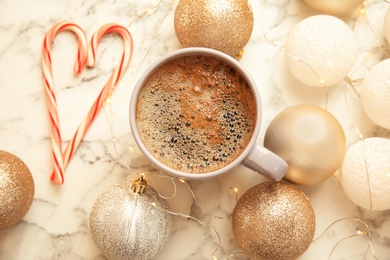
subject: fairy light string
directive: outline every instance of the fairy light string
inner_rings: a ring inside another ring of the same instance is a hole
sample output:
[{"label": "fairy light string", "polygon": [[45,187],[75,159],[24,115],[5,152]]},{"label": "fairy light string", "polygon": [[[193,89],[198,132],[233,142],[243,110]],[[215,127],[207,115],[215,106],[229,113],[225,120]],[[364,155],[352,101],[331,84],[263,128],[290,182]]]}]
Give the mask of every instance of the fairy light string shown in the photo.
[{"label": "fairy light string", "polygon": [[[203,226],[206,226],[212,229],[217,239],[217,246],[211,254],[212,259],[217,260],[227,260],[239,254],[243,254],[243,252],[237,252],[228,256],[229,257],[219,258],[217,257],[217,253],[220,248],[222,243],[220,234],[215,226],[205,221],[199,219],[190,215],[179,212],[175,212],[158,206],[156,203],[152,202],[150,205],[168,213],[173,216],[177,216],[186,219],[192,220]],[[146,187],[148,185],[153,188],[149,181],[147,181],[145,171],[139,175],[139,177],[134,180],[131,189],[139,195],[143,195],[142,194]],[[195,194],[192,191],[191,193],[195,201],[197,201]],[[136,202],[134,205],[133,212],[135,212]],[[225,219],[227,218],[216,217],[214,218],[221,219]],[[160,195],[160,193],[156,190],[162,198],[167,198]],[[129,228],[131,228],[131,221],[129,224]],[[199,202],[196,203],[200,205]],[[176,189],[175,192],[176,195]],[[158,176],[161,177],[163,176]]]},{"label": "fairy light string", "polygon": [[365,0],[363,3],[359,12],[360,15],[362,15],[366,13],[367,0]]},{"label": "fairy light string", "polygon": [[283,47],[283,46],[277,44],[269,35],[268,31],[264,26],[264,21],[266,10],[267,4],[267,0],[263,0],[263,7],[261,11],[260,22],[259,24],[261,29],[263,33],[263,36],[267,43],[274,47],[280,52],[285,55],[303,64],[308,67],[310,71],[314,74],[321,86],[325,91],[325,107],[326,111],[328,109],[329,93],[328,86],[327,86],[325,81],[313,67],[304,60],[292,54],[287,52]]},{"label": "fairy light string", "polygon": [[343,222],[349,222],[351,221],[359,223],[362,228],[359,229],[350,235],[347,236],[343,238],[336,242],[336,243],[331,250],[328,257],[329,260],[332,259],[332,256],[335,252],[336,248],[340,246],[341,244],[347,240],[352,238],[364,236],[367,239],[368,243],[367,249],[362,259],[365,259],[370,249],[375,259],[377,259],[371,240],[371,235],[370,226],[365,222],[359,218],[343,218],[337,220],[333,222],[317,237],[313,239],[313,242],[317,241],[323,237],[327,232],[337,224]]},{"label": "fairy light string", "polygon": [[[375,40],[376,47],[364,52],[363,57],[357,59],[361,66],[364,66],[367,70],[371,69],[372,65],[367,64],[368,59],[376,54],[381,56],[382,54],[389,58],[389,54],[390,46],[387,44],[383,45],[380,38],[379,38],[377,33],[367,15],[367,11],[368,1],[364,1],[356,19],[353,19],[352,29],[355,30],[356,28],[357,21],[362,21],[368,28],[371,35],[370,39],[371,38]],[[356,95],[360,98],[360,94],[358,89],[357,89],[356,85],[362,82],[364,78],[351,79],[348,75],[344,80],[353,90]],[[384,0],[384,2],[390,4],[390,0]],[[375,64],[377,61],[375,59]]]},{"label": "fairy light string", "polygon": [[235,200],[237,203],[238,199],[238,188],[236,187],[230,187],[230,190],[233,191],[233,192],[235,196]]},{"label": "fairy light string", "polygon": [[[213,252],[211,254],[211,259],[216,260],[226,260],[231,259],[236,256],[242,254],[244,254],[244,252],[236,252],[225,257],[220,258],[217,256],[217,252],[218,252],[222,244],[221,239],[221,237],[216,227],[213,225],[187,214],[184,214],[179,212],[175,212],[161,208],[161,209],[174,216],[176,216],[194,221],[201,225],[205,225],[212,229],[215,234],[217,238],[217,245]],[[149,204],[155,207],[157,207],[158,206],[154,203]]]}]

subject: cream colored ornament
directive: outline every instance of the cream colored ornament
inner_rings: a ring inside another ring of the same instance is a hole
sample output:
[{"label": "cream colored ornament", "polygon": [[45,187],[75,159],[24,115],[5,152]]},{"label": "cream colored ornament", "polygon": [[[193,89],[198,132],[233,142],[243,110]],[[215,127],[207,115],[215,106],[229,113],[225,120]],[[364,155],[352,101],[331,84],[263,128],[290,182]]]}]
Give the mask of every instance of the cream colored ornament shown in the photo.
[{"label": "cream colored ornament", "polygon": [[252,10],[247,0],[180,0],[175,10],[174,21],[175,31],[179,41],[183,47],[206,47],[215,49],[226,53],[232,56],[237,56],[249,40],[252,33],[254,21]]},{"label": "cream colored ornament", "polygon": [[288,68],[294,76],[305,84],[316,87],[329,86],[341,82],[347,75],[353,67],[357,57],[357,45],[355,37],[350,27],[338,18],[328,15],[316,15],[307,18],[298,23],[288,37],[286,45],[286,59]]},{"label": "cream colored ornament", "polygon": [[384,128],[390,129],[390,59],[387,59],[375,65],[368,73],[364,79],[361,89],[360,93],[362,105],[364,110],[370,119],[375,123],[380,126]]},{"label": "cream colored ornament", "polygon": [[389,6],[385,15],[384,24],[384,29],[385,37],[388,43],[390,43],[390,6]]},{"label": "cream colored ornament", "polygon": [[354,12],[358,13],[357,12],[362,8],[364,4],[364,0],[304,0],[310,7],[322,13],[327,14],[339,16],[345,15]]},{"label": "cream colored ornament", "polygon": [[334,174],[338,170],[342,163],[346,149],[346,141],[344,132],[337,119],[326,110],[316,106],[310,105],[298,105],[286,109],[277,115],[271,122],[267,129],[264,140],[264,146],[278,155],[288,163],[288,170],[284,179],[295,184],[308,185],[315,185],[325,180]]},{"label": "cream colored ornament", "polygon": [[354,144],[348,149],[340,172],[337,176],[340,183],[346,195],[357,205],[363,208],[376,211],[390,209],[390,139],[377,137],[373,137],[358,142]]}]

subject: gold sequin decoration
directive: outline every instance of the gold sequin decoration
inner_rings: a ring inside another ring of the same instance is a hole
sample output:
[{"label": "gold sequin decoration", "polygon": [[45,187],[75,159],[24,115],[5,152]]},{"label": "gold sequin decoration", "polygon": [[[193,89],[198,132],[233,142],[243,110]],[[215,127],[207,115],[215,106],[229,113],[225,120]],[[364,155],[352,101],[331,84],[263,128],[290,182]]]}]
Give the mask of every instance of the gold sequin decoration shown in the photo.
[{"label": "gold sequin decoration", "polygon": [[16,156],[10,153],[4,151],[0,151],[0,230],[16,225],[25,215],[29,209],[32,203],[35,191],[33,178],[28,168],[23,161],[22,161]]},{"label": "gold sequin decoration", "polygon": [[285,183],[272,181],[259,184],[253,187],[243,194],[237,203],[233,213],[232,220],[233,234],[238,244],[245,253],[253,259],[270,259],[274,260],[281,259],[285,260],[290,259],[296,259],[305,252],[312,242],[315,230],[315,217],[313,209],[308,199],[301,190],[291,185]]},{"label": "gold sequin decoration", "polygon": [[247,0],[180,0],[175,10],[174,21],[175,32],[179,40],[183,47],[206,47],[215,49],[226,53],[233,57],[237,57],[249,40],[252,33],[254,21],[252,10]]}]

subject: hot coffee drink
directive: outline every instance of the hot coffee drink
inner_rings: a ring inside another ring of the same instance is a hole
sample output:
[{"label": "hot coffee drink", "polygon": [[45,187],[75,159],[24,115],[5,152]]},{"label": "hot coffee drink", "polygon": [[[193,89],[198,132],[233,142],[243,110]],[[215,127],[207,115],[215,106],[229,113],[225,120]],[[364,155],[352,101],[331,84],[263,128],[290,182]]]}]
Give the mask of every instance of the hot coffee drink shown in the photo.
[{"label": "hot coffee drink", "polygon": [[217,170],[227,165],[240,155],[247,146],[252,136],[256,123],[256,102],[254,94],[243,77],[231,66],[224,62],[212,57],[200,55],[195,55],[177,58],[161,65],[148,79],[140,91],[137,102],[136,111],[136,124],[141,139],[145,146],[154,157],[162,163],[171,168],[179,171],[191,173],[203,173]]}]

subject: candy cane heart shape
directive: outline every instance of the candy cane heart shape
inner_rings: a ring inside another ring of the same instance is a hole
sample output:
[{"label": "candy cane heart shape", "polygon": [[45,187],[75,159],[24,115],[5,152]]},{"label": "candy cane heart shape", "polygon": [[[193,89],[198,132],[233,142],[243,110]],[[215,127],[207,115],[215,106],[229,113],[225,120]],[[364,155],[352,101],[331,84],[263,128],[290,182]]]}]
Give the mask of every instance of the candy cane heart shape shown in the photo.
[{"label": "candy cane heart shape", "polygon": [[70,31],[74,33],[78,40],[78,49],[77,58],[74,67],[74,71],[77,73],[81,73],[86,61],[88,44],[87,38],[83,30],[78,25],[68,22],[62,22],[54,25],[48,30],[45,36],[42,48],[42,66],[47,104],[50,121],[51,139],[54,168],[52,179],[55,183],[59,184],[63,183],[63,175],[65,166],[64,164],[62,148],[62,141],[60,131],[60,126],[56,96],[54,90],[54,84],[52,68],[52,63],[51,52],[53,41],[57,34],[63,31]]},{"label": "candy cane heart shape", "polygon": [[[112,23],[113,24],[106,24],[96,31],[92,37],[90,43],[88,50],[87,65],[92,68],[95,65],[96,59],[97,48],[100,41],[106,34],[113,33],[117,33],[122,37],[123,41],[124,50],[119,64],[113,72],[112,74],[94,102],[87,114],[80,124],[73,137],[63,154],[63,161],[64,167],[66,167],[82,140],[88,129],[94,120],[107,99],[115,88],[126,70],[130,62],[133,50],[133,40],[131,35],[127,29],[120,25]],[[50,178],[55,181],[57,173],[56,173],[55,169]]]}]

